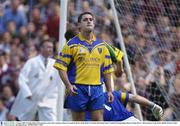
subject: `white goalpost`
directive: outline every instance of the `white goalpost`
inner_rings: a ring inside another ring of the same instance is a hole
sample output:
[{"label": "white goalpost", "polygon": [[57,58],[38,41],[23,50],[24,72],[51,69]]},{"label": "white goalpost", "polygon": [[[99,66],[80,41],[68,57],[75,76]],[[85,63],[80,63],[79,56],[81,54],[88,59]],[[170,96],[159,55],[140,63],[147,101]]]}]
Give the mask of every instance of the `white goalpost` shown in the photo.
[{"label": "white goalpost", "polygon": [[[60,10],[60,14],[61,16],[60,21],[59,36],[59,42],[58,51],[60,51],[63,47],[66,41],[64,35],[66,31],[67,15],[67,4],[68,0],[60,0],[60,5],[61,3]],[[63,82],[61,82],[61,84],[59,86],[58,98],[57,105],[58,106],[57,109],[57,120],[59,121],[63,121],[64,107],[64,101],[65,87]]]},{"label": "white goalpost", "polygon": [[[119,41],[118,41],[124,54],[124,59],[126,70],[128,77],[128,79],[132,86],[132,92],[135,96],[137,94],[136,91],[135,85],[134,82],[132,75],[131,70],[128,59],[125,46],[124,43],[121,31],[121,28],[119,23],[117,14],[114,3],[114,0],[109,0],[110,2],[110,3],[112,10],[114,18],[115,25],[117,32],[117,36],[118,34]],[[137,111],[139,119],[142,121],[143,120],[140,106],[138,105],[140,104],[135,104],[136,106]]]}]

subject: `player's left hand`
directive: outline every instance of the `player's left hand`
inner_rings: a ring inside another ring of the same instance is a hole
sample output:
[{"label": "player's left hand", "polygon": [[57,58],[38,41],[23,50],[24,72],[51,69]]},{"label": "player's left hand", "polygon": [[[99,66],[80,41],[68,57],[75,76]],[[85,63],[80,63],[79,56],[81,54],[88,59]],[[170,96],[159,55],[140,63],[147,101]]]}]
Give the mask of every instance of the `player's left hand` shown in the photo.
[{"label": "player's left hand", "polygon": [[154,105],[151,110],[152,110],[152,112],[156,119],[159,120],[163,115],[163,111],[162,107],[158,106],[160,105],[155,104]]},{"label": "player's left hand", "polygon": [[108,101],[109,103],[113,102],[114,98],[114,97],[112,93],[113,92],[108,92]]}]

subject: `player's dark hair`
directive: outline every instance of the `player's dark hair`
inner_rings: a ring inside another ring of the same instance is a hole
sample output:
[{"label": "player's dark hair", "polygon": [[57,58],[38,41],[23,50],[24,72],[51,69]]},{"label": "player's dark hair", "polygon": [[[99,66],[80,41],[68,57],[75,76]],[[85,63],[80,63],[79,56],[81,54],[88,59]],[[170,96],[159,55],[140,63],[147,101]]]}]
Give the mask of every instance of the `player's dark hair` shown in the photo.
[{"label": "player's dark hair", "polygon": [[90,15],[93,17],[95,16],[90,12],[84,12],[80,14],[78,18],[78,23],[80,23],[83,15],[89,14]]},{"label": "player's dark hair", "polygon": [[67,30],[65,34],[66,41],[68,41],[73,38],[76,34],[74,31],[75,30],[69,29],[71,30]]}]

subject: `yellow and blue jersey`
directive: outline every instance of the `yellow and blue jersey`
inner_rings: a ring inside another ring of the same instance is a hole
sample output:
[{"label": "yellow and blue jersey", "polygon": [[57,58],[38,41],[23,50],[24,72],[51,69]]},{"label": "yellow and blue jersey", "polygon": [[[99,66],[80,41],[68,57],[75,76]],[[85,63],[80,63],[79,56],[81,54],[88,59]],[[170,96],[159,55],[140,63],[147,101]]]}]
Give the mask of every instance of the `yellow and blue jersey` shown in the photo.
[{"label": "yellow and blue jersey", "polygon": [[104,80],[103,79],[104,74],[110,73],[113,72],[112,61],[108,50],[103,41],[97,38],[93,35],[91,42],[87,42],[83,37],[81,33],[80,33],[69,41],[64,47],[62,51],[58,54],[54,67],[59,70],[60,69],[68,72],[68,79],[69,79],[71,83],[77,84],[90,85],[98,85],[102,84]]},{"label": "yellow and blue jersey", "polygon": [[107,102],[108,98],[107,93],[104,94],[105,98],[105,105],[104,114],[103,116],[105,121],[121,121],[126,119],[134,115],[133,114],[133,113],[128,111],[126,108],[126,106],[128,102],[129,98],[129,94],[124,92],[118,91],[113,91],[114,99],[115,100],[111,103],[109,103]]}]

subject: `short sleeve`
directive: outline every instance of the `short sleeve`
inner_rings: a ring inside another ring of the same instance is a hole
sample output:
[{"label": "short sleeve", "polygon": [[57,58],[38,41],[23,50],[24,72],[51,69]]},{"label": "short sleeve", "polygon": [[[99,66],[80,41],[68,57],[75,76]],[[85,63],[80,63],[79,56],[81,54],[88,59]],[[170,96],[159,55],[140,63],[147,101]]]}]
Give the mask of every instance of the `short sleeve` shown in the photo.
[{"label": "short sleeve", "polygon": [[119,91],[118,94],[119,92],[119,99],[124,106],[126,107],[127,104],[129,99],[129,94],[127,92],[123,92]]},{"label": "short sleeve", "polygon": [[61,70],[59,69],[66,71],[67,71],[68,66],[70,63],[72,59],[72,52],[70,47],[66,44],[63,48],[61,52],[60,52],[56,58],[56,60],[54,66],[56,69]]}]

